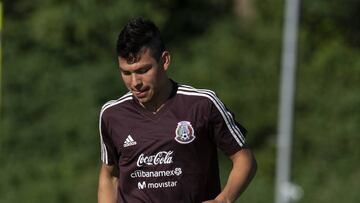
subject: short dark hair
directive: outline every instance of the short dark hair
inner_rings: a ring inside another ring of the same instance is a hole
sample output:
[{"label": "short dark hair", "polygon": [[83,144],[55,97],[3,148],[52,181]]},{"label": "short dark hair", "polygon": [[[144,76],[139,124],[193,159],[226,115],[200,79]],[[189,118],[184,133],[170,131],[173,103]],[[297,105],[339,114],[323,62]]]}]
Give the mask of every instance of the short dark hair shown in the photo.
[{"label": "short dark hair", "polygon": [[153,57],[158,61],[165,50],[165,45],[162,39],[161,40],[160,32],[156,25],[152,21],[139,17],[130,20],[120,33],[118,37],[117,44],[117,53],[118,57],[124,58],[130,61],[132,61],[135,56],[135,59],[139,52],[143,48],[148,48]]}]

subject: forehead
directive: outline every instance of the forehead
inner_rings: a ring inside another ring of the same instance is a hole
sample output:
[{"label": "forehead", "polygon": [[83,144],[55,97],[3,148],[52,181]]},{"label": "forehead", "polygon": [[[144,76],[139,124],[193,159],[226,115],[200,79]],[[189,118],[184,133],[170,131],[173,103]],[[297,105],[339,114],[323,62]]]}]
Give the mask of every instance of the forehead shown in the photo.
[{"label": "forehead", "polygon": [[153,57],[149,49],[146,48],[141,50],[135,55],[131,55],[129,56],[131,57],[127,58],[118,57],[118,60],[120,68],[124,69],[126,68],[142,66],[144,65],[156,63],[156,61]]}]

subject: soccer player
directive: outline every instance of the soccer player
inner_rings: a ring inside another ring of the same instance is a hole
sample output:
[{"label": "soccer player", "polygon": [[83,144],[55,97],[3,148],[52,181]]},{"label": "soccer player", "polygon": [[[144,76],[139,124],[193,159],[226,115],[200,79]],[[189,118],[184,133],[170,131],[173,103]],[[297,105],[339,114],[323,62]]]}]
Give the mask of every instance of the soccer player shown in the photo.
[{"label": "soccer player", "polygon": [[[214,92],[206,89],[197,89],[193,87],[177,83],[168,77],[167,72],[171,62],[170,53],[166,50],[158,29],[153,22],[140,18],[136,18],[129,21],[119,35],[117,45],[118,63],[122,78],[129,92],[118,99],[107,102],[101,109],[99,124],[101,143],[101,156],[102,164],[99,177],[98,202],[103,203],[119,202],[130,203],[167,203],[234,202],[250,183],[256,171],[256,162],[250,150],[245,143],[245,136],[246,130],[234,119],[234,115],[227,109]],[[222,192],[220,184],[217,148],[230,158],[233,164],[226,184]]]}]

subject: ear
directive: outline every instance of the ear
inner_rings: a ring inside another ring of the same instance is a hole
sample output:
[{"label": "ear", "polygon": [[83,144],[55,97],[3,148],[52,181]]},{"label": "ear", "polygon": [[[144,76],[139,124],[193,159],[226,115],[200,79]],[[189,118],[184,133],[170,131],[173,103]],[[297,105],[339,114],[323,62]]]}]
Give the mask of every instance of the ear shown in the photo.
[{"label": "ear", "polygon": [[162,64],[165,71],[169,68],[171,60],[170,53],[168,51],[164,51],[162,54],[161,59]]}]

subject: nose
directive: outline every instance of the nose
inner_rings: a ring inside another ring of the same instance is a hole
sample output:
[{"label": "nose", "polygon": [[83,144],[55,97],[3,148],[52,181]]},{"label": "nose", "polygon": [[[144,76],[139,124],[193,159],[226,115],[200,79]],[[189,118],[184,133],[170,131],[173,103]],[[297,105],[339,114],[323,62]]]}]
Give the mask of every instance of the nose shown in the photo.
[{"label": "nose", "polygon": [[142,85],[142,83],[139,75],[135,73],[133,73],[131,77],[131,86],[136,89],[140,89]]}]

